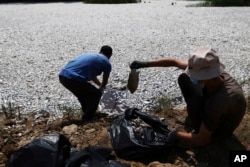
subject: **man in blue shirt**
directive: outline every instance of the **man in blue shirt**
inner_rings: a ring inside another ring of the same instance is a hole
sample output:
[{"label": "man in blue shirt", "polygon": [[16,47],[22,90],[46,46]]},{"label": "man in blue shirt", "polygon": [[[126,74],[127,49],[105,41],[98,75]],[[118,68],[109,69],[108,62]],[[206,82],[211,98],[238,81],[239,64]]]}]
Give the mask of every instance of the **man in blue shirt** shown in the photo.
[{"label": "man in blue shirt", "polygon": [[[95,114],[104,89],[108,82],[109,76],[112,68],[111,64],[109,60],[112,55],[112,49],[109,45],[105,45],[101,47],[101,48],[99,53],[86,53],[79,56],[73,60],[67,63],[65,67],[61,71],[59,74],[59,79],[61,84],[66,88],[72,92],[78,99],[81,105],[84,114],[82,117],[82,121],[91,121]],[[98,75],[103,74],[102,81],[97,78]],[[98,87],[95,86],[88,82],[93,81]]]}]

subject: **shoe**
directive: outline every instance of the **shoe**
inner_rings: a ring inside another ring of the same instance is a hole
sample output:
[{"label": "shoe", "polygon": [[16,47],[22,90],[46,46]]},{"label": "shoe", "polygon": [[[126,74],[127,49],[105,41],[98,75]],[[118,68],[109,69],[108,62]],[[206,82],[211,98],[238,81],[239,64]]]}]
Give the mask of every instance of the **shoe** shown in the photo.
[{"label": "shoe", "polygon": [[84,123],[89,122],[93,120],[93,117],[87,117],[83,115],[81,119],[82,123]]},{"label": "shoe", "polygon": [[108,116],[108,114],[99,112],[96,112],[94,115],[94,117],[98,118],[102,118]]}]

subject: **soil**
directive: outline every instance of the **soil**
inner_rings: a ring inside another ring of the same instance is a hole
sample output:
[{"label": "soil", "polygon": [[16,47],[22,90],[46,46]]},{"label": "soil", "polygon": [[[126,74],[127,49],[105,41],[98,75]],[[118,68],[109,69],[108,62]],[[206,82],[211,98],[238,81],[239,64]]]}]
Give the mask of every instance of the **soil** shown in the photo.
[{"label": "soil", "polygon": [[[26,115],[11,117],[1,113],[0,118],[0,167],[4,167],[8,157],[21,147],[29,143],[33,140],[48,134],[60,133],[65,135],[76,149],[80,150],[88,146],[93,146],[95,145],[108,147],[112,148],[112,147],[107,130],[109,128],[110,124],[114,118],[104,114],[100,117],[96,118],[92,121],[84,124],[80,124],[80,117],[66,115],[61,119],[52,120],[52,117],[46,112],[45,112],[39,116],[35,113],[30,113]],[[130,164],[133,167],[163,167],[182,166],[186,167],[197,166],[201,167],[209,166],[213,167],[216,166],[223,167],[229,166],[229,154],[230,150],[250,150],[250,116],[248,111],[240,125],[236,130],[233,137],[222,141],[215,141],[204,147],[197,147],[185,144],[181,144],[164,159],[164,163],[158,160],[150,162],[138,162],[125,160],[118,157],[113,153],[112,153],[117,161]],[[191,131],[185,110],[178,110],[172,109],[166,111],[149,113],[151,114],[165,119],[166,124],[170,125],[179,130],[187,131]]]}]

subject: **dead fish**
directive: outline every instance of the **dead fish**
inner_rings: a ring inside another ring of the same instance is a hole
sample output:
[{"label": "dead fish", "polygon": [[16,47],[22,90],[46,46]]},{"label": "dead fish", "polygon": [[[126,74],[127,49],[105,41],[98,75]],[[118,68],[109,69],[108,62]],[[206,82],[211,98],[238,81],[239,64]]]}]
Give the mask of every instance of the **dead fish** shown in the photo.
[{"label": "dead fish", "polygon": [[127,85],[127,87],[131,93],[133,93],[137,90],[139,81],[139,71],[136,71],[136,69],[131,69],[128,80]]}]

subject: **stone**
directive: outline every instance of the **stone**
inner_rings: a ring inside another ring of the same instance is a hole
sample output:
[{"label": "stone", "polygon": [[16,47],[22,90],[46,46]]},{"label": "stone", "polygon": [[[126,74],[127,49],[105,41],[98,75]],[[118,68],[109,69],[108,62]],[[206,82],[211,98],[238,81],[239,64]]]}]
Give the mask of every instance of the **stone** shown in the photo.
[{"label": "stone", "polygon": [[66,134],[70,135],[70,134],[78,132],[77,131],[77,125],[73,124],[72,125],[66,126],[63,127],[62,131]]}]

